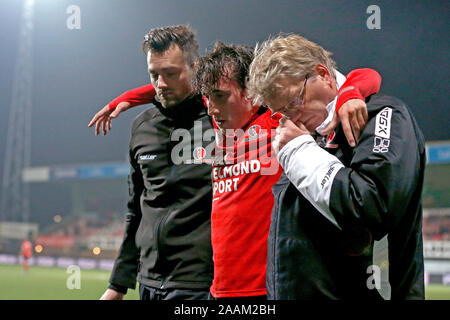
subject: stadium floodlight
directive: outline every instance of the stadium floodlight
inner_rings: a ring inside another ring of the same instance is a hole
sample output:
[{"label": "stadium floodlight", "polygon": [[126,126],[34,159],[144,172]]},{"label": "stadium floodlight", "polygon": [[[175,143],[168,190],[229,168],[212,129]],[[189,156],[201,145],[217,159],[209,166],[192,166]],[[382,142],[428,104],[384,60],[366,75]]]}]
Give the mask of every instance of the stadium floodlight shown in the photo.
[{"label": "stadium floodlight", "polygon": [[23,170],[30,166],[31,158],[31,130],[33,66],[33,21],[35,0],[25,0],[23,6],[23,10],[21,18],[21,28],[19,36],[19,44],[18,53],[13,78],[12,93],[9,114],[8,128],[6,142],[5,162],[4,162],[1,198],[0,220],[9,221],[18,221],[27,222],[29,219],[29,186],[23,179]]}]

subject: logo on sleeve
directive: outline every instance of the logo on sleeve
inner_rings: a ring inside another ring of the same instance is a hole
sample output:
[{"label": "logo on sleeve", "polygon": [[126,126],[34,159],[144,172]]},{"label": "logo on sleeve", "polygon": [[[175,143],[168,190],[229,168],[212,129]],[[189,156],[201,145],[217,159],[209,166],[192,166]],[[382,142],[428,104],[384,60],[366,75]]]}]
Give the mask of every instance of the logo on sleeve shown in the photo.
[{"label": "logo on sleeve", "polygon": [[157,157],[157,155],[143,154],[145,155],[140,155],[139,158],[141,160],[155,160]]},{"label": "logo on sleeve", "polygon": [[390,140],[388,139],[386,139],[375,136],[374,138],[375,143],[374,144],[373,152],[379,153],[383,153],[388,152],[389,148]]},{"label": "logo on sleeve", "polygon": [[392,108],[387,107],[380,111],[376,116],[374,144],[373,152],[378,153],[383,153],[388,152],[390,143],[391,120],[392,114]]}]

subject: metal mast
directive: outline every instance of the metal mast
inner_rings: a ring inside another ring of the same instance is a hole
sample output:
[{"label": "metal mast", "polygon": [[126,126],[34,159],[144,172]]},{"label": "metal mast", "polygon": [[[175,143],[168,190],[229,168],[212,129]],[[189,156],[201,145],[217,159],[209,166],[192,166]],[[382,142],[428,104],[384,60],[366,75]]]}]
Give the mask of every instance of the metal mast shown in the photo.
[{"label": "metal mast", "polygon": [[29,207],[29,188],[28,184],[23,182],[22,175],[23,169],[30,166],[31,158],[31,122],[32,100],[33,44],[33,32],[34,0],[24,0],[23,9],[21,20],[21,29],[19,39],[19,48],[14,73],[7,136],[5,158],[3,172],[0,220],[7,221],[16,221],[27,222],[29,219],[30,208]]}]

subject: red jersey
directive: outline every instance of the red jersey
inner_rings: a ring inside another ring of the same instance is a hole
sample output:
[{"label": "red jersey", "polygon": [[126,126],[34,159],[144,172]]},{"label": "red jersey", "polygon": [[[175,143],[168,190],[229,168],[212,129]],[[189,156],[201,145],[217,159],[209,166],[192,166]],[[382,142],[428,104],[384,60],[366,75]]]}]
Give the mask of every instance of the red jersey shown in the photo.
[{"label": "red jersey", "polygon": [[23,256],[27,258],[31,258],[32,254],[32,243],[30,241],[26,240],[24,240],[21,245],[21,252]]},{"label": "red jersey", "polygon": [[229,137],[216,138],[217,147],[215,151],[212,174],[213,186],[213,197],[211,223],[212,240],[214,267],[214,276],[211,292],[215,298],[266,295],[266,273],[267,243],[272,209],[274,202],[272,191],[272,186],[278,181],[282,171],[275,154],[271,147],[271,142],[278,124],[278,119],[270,119],[271,112],[261,108],[261,112],[255,115],[247,126],[236,135]]}]

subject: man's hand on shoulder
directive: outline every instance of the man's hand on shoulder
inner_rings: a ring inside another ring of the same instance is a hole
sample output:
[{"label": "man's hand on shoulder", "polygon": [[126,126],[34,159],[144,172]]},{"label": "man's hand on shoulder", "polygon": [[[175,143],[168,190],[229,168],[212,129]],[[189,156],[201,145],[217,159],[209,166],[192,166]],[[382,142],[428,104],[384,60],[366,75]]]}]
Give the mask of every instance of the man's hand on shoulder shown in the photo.
[{"label": "man's hand on shoulder", "polygon": [[368,115],[366,103],[360,99],[351,99],[346,101],[338,111],[338,116],[336,113],[328,126],[322,131],[322,134],[327,135],[331,133],[335,129],[339,122],[343,123],[342,124],[343,130],[348,142],[350,146],[354,147],[358,141],[361,133],[368,121]]}]

